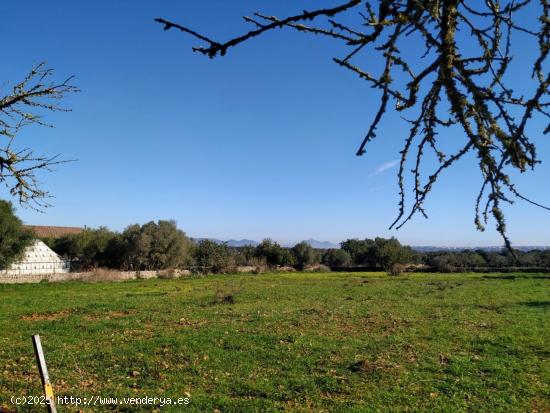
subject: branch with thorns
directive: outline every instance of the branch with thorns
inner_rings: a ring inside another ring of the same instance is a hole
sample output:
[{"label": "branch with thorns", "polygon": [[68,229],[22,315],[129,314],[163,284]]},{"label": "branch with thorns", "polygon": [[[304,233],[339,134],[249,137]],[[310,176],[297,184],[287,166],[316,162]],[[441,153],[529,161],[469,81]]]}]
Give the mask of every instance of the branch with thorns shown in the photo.
[{"label": "branch with thorns", "polygon": [[[225,55],[229,49],[274,29],[285,28],[327,37],[344,43],[351,50],[342,58],[333,58],[334,62],[357,75],[381,93],[379,106],[356,155],[363,155],[367,144],[376,137],[377,128],[394,100],[396,112],[416,113],[410,123],[410,131],[404,142],[398,175],[400,201],[397,217],[390,227],[399,229],[419,213],[427,217],[424,205],[427,196],[442,173],[470,152],[476,153],[483,182],[475,204],[475,225],[482,232],[491,215],[507,248],[511,249],[501,205],[513,202],[513,196],[543,208],[548,208],[525,197],[517,190],[510,177],[509,170],[524,172],[538,165],[535,145],[527,134],[527,127],[534,116],[549,121],[542,134],[550,133],[550,76],[547,70],[547,59],[550,52],[550,0],[471,1],[461,0],[379,0],[375,5],[368,1],[352,0],[333,7],[302,12],[284,19],[256,12],[253,17],[244,17],[245,21],[255,26],[253,30],[225,42],[217,42],[185,26],[160,18],[154,19],[167,30],[175,29],[195,37],[207,44],[192,49],[211,58]],[[538,52],[529,68],[532,91],[528,97],[515,93],[506,77],[512,60],[512,37],[517,31],[535,40]],[[461,128],[466,140],[456,152],[446,153],[440,149],[441,131],[453,127]],[[366,52],[378,55],[384,63],[380,73],[372,74],[353,61]],[[536,4],[539,20],[530,27],[522,27],[513,20],[517,12],[527,7],[531,2]],[[403,42],[408,38],[416,39],[421,49],[418,61],[408,61],[402,52]],[[405,189],[406,164],[409,157],[413,157],[412,180],[413,205],[406,207],[407,193]],[[433,151],[438,163],[434,171],[424,178],[422,162],[427,151]],[[359,20],[356,28],[337,20],[355,11]],[[460,31],[470,34],[467,46],[458,39]],[[472,53],[472,42],[477,50]],[[413,70],[420,63],[421,69]]]}]

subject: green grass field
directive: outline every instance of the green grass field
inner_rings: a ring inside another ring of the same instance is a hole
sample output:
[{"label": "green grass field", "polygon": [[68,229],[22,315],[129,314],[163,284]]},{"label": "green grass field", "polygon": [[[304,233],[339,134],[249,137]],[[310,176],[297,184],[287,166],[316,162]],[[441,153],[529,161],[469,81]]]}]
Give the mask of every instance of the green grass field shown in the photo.
[{"label": "green grass field", "polygon": [[46,411],[35,406],[13,406],[9,397],[42,394],[30,336],[40,333],[56,395],[119,397],[191,397],[189,406],[146,406],[60,407],[59,411],[211,411],[232,412],[255,411],[305,411],[550,412],[550,275],[538,274],[468,274],[464,275],[416,274],[393,277],[375,273],[331,274],[292,274],[208,276],[203,278],[97,283],[71,282],[0,286],[0,406],[19,411]]}]

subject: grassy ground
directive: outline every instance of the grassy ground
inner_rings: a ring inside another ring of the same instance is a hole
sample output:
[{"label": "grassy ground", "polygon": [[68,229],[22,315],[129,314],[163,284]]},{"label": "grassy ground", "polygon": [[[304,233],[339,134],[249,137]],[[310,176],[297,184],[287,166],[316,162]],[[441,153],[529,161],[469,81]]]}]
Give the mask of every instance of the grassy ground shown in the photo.
[{"label": "grassy ground", "polygon": [[[369,273],[331,274],[248,275],[109,283],[68,283],[0,286],[0,406],[16,410],[9,397],[41,394],[30,336],[40,332],[56,395],[122,397],[191,397],[187,407],[122,406],[80,407],[82,411],[214,411],[231,412],[254,411],[309,411],[550,412],[550,275],[471,275],[416,274],[397,277]],[[16,407],[18,411],[45,411],[29,405]],[[64,407],[59,411],[77,411],[77,407]]]}]

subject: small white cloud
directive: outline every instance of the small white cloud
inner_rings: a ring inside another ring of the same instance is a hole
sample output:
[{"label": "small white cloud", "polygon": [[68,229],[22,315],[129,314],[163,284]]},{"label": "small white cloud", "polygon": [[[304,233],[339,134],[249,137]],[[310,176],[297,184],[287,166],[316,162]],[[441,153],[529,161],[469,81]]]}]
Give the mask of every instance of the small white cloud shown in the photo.
[{"label": "small white cloud", "polygon": [[396,166],[400,163],[400,159],[396,159],[383,163],[376,168],[375,171],[368,177],[372,177],[384,172]]}]

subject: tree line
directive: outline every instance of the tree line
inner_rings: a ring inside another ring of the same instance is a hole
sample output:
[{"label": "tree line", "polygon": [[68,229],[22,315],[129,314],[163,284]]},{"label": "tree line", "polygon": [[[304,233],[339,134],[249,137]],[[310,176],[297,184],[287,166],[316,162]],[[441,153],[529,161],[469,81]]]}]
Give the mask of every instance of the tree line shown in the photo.
[{"label": "tree line", "polygon": [[424,253],[403,245],[395,238],[349,239],[340,243],[340,248],[322,249],[314,248],[304,241],[290,247],[285,247],[268,238],[256,246],[233,247],[209,239],[193,240],[177,227],[174,221],[162,221],[131,225],[121,232],[114,232],[103,227],[96,229],[87,229],[80,233],[69,235],[56,239],[45,240],[57,253],[71,260],[75,269],[86,270],[101,267],[124,270],[142,271],[146,270],[187,269],[201,273],[228,273],[236,271],[238,267],[247,267],[251,271],[258,269],[335,270],[360,270],[383,271],[396,275],[408,270],[447,272],[482,271],[498,271],[522,269],[550,269],[550,250],[536,250],[526,252],[515,250],[513,254],[505,248],[500,251],[471,250],[457,251],[440,251]]},{"label": "tree line", "polygon": [[[317,249],[302,241],[289,249],[268,238],[256,246],[231,247],[226,244],[207,239],[193,240],[178,228],[175,221],[161,220],[129,226],[121,232],[112,231],[105,227],[94,229],[88,228],[77,234],[72,234],[57,238],[47,238],[41,239],[59,255],[71,261],[73,270],[84,271],[100,268],[135,271],[185,269],[200,273],[228,273],[244,267],[250,272],[268,269],[305,270],[363,270],[384,271],[396,275],[408,270],[447,272],[455,272],[483,270],[550,269],[550,250],[543,251],[537,250],[528,252],[503,250],[496,253],[482,250],[444,251],[422,253],[400,243],[396,238],[349,239],[340,243],[340,248]],[[21,256],[25,248],[30,245],[35,237],[14,214],[12,204],[0,200],[0,269],[5,269]]]}]

